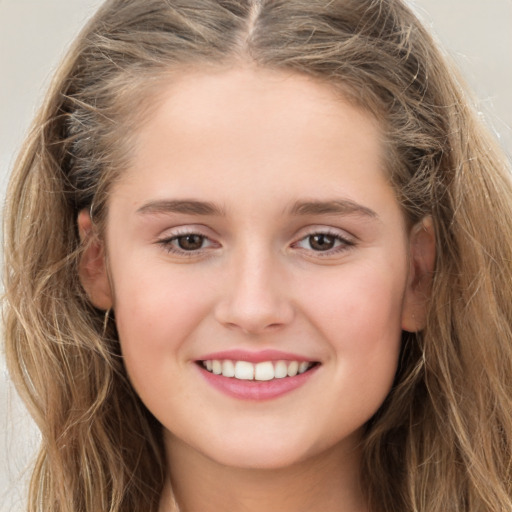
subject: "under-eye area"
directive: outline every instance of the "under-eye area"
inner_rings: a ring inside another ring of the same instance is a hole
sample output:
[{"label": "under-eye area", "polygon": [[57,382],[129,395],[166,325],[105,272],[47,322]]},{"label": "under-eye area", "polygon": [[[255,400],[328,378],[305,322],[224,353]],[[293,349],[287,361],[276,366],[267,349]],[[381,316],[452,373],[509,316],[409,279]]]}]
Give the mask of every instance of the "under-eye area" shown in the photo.
[{"label": "under-eye area", "polygon": [[211,373],[225,377],[253,381],[267,381],[275,379],[281,379],[289,377],[293,377],[306,372],[319,365],[319,362],[311,361],[297,361],[291,360],[267,361],[255,363],[247,361],[236,361],[227,359],[225,360],[204,360],[196,362],[200,367]]}]

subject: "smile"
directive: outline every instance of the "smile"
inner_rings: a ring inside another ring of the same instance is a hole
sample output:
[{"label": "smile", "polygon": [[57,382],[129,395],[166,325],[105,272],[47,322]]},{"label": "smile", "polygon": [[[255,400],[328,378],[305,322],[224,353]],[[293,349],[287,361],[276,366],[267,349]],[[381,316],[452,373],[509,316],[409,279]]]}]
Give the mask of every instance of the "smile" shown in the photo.
[{"label": "smile", "polygon": [[275,379],[281,379],[289,377],[294,377],[307,371],[317,363],[305,361],[286,361],[282,360],[274,361],[264,361],[256,363],[241,360],[235,361],[227,359],[223,360],[214,359],[201,361],[198,363],[210,373],[240,380],[253,381],[269,381]]}]

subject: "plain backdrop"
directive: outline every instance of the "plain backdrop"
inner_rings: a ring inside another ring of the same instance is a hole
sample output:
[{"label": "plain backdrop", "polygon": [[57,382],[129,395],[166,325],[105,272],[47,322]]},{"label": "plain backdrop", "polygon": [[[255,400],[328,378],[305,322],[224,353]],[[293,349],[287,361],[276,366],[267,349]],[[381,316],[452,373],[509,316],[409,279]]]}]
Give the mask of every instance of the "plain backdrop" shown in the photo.
[{"label": "plain backdrop", "polygon": [[[11,166],[36,109],[42,99],[52,73],[69,44],[85,21],[100,4],[101,0],[0,0],[0,197],[4,197],[7,179]],[[510,157],[512,153],[512,43],[512,0],[410,0],[411,4],[419,16],[432,31],[452,59],[462,68],[464,76],[476,93],[478,108]],[[2,352],[0,356],[0,512],[23,510],[27,481],[27,468],[37,445],[37,432],[9,383]]]}]

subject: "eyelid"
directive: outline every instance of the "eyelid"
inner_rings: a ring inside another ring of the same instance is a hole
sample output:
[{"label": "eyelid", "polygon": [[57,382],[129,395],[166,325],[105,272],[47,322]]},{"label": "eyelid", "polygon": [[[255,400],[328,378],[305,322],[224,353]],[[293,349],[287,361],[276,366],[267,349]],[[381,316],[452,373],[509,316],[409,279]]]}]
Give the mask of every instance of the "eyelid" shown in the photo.
[{"label": "eyelid", "polygon": [[[314,225],[301,229],[290,245],[290,247],[313,254],[317,257],[325,257],[332,256],[347,250],[356,245],[358,240],[355,236],[343,229],[330,226],[320,225]],[[212,231],[203,225],[185,225],[171,228],[164,231],[165,235],[159,237],[155,242],[155,244],[161,245],[166,252],[171,254],[175,254],[179,256],[188,257],[200,256],[214,248],[220,248],[221,244],[215,240],[216,239],[204,231]],[[298,247],[299,243],[314,235],[325,235],[333,237],[341,243],[332,248],[324,251],[316,251],[313,249]],[[174,241],[183,236],[196,235],[208,241],[207,247],[202,247],[196,250],[183,250],[173,244]]]},{"label": "eyelid", "polygon": [[[155,242],[158,245],[162,246],[167,253],[185,257],[192,257],[202,255],[212,247],[216,248],[220,247],[220,244],[210,236],[204,233],[207,229],[198,225],[187,225],[185,226],[179,226],[166,230],[165,231],[165,235],[159,237]],[[187,251],[173,245],[173,242],[181,237],[188,236],[190,235],[196,235],[208,241],[209,245],[206,247],[201,247],[200,249]]]},{"label": "eyelid", "polygon": [[[299,249],[315,255],[315,257],[326,257],[336,255],[353,247],[357,244],[357,238],[346,231],[341,229],[328,226],[317,225],[313,226],[310,226],[299,233],[291,245],[291,247]],[[297,244],[314,235],[327,235],[335,238],[342,243],[326,251],[316,251],[313,249],[308,249],[296,246]]]},{"label": "eyelid", "polygon": [[326,234],[332,236],[338,237],[348,242],[357,243],[357,237],[350,232],[344,229],[332,226],[319,224],[313,224],[305,227],[299,230],[298,234],[295,236],[296,240],[302,239],[308,236],[319,234]]}]

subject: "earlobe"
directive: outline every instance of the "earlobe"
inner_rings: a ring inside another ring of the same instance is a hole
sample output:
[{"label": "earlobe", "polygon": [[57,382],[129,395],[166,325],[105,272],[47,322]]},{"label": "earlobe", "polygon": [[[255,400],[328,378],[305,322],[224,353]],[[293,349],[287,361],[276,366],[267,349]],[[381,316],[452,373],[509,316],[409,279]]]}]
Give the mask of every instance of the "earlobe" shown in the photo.
[{"label": "earlobe", "polygon": [[95,232],[88,209],[80,211],[77,219],[80,238],[84,248],[79,264],[79,276],[81,283],[91,302],[97,309],[107,310],[112,307],[112,293],[107,268],[105,256],[104,245]]},{"label": "earlobe", "polygon": [[432,217],[426,217],[412,228],[409,239],[409,274],[402,312],[402,330],[411,332],[415,332],[419,331],[425,327],[426,321],[428,302],[430,298],[432,280],[434,271],[436,251],[435,244],[435,235]]}]

